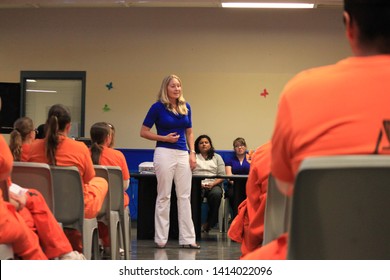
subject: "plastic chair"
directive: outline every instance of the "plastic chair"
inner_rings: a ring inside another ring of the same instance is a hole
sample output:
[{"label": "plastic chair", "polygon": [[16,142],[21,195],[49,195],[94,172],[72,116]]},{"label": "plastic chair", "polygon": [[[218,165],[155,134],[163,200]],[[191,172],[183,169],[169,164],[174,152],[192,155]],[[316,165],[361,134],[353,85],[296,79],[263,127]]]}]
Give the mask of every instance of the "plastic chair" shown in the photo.
[{"label": "plastic chair", "polygon": [[84,218],[84,206],[83,183],[78,169],[74,166],[50,166],[53,179],[53,183],[55,207],[55,216],[58,221],[62,223],[63,227],[72,228],[77,230],[81,233],[83,242],[83,253],[86,259],[100,259],[100,254],[99,250],[97,220],[96,218],[90,219]]},{"label": "plastic chair", "polygon": [[112,196],[110,197],[111,203],[111,207],[119,212],[120,224],[121,222],[122,235],[125,253],[125,260],[131,260],[130,254],[131,250],[131,220],[129,211],[128,207],[124,208],[124,201],[123,194],[124,190],[123,181],[123,176],[121,168],[116,166],[106,166],[109,173],[110,185],[115,187],[116,191],[112,193]]},{"label": "plastic chair", "polygon": [[390,231],[390,156],[378,155],[331,156],[305,159],[301,165],[295,183],[289,239],[288,259],[354,260],[361,259],[367,260],[390,259],[390,245],[389,241]]},{"label": "plastic chair", "polygon": [[286,196],[279,191],[276,184],[274,177],[270,173],[268,180],[267,198],[265,211],[264,218],[264,225],[263,246],[279,237],[282,234],[288,231],[288,223],[291,204],[291,198]]},{"label": "plastic chair", "polygon": [[49,208],[54,215],[55,207],[54,203],[53,182],[50,167],[49,165],[44,163],[26,162],[13,162],[13,169],[11,175],[12,181],[17,184],[24,188],[34,189],[40,192],[44,198]]},{"label": "plastic chair", "polygon": [[[120,259],[120,255],[119,251],[121,243],[121,228],[119,211],[120,203],[123,209],[123,181],[121,186],[117,186],[114,182],[111,182],[108,170],[106,166],[98,165],[94,165],[96,176],[101,177],[107,180],[108,184],[108,193],[103,204],[102,208],[97,216],[98,220],[104,219],[108,222],[110,243],[110,255],[112,260]],[[122,205],[120,201],[118,193],[122,196]]]},{"label": "plastic chair", "polygon": [[10,244],[0,244],[0,260],[10,260],[14,259],[14,255],[12,247]]}]

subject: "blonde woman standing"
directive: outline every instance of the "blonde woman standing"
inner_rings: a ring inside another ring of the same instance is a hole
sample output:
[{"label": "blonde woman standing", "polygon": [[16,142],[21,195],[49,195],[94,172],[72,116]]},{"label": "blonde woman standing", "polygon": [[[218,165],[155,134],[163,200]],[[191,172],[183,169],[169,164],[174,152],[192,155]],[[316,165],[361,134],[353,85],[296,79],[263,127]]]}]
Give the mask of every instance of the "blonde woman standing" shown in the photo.
[{"label": "blonde woman standing", "polygon": [[[157,101],[150,108],[145,118],[140,132],[140,136],[149,140],[156,141],[156,146],[153,159],[157,180],[157,194],[155,214],[155,235],[154,240],[156,244],[157,248],[165,248],[168,239],[169,225],[170,200],[172,185],[172,181],[174,181],[176,190],[178,210],[179,238],[179,245],[186,248],[193,249],[200,249],[200,245],[196,244],[194,227],[192,219],[190,202],[192,171],[196,165],[191,115],[191,107],[184,99],[182,91],[182,84],[180,78],[175,75],[168,75],[162,82]],[[157,133],[150,131],[154,124],[156,127]]]}]

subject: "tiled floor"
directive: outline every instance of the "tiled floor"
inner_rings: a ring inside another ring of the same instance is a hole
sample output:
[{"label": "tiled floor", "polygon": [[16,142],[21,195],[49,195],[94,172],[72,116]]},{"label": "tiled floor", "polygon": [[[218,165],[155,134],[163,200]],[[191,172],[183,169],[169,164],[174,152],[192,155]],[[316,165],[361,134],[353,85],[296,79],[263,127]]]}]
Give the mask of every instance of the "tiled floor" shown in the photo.
[{"label": "tiled floor", "polygon": [[240,248],[240,244],[232,241],[228,238],[226,233],[220,233],[218,229],[214,229],[207,233],[202,233],[201,239],[197,239],[197,243],[202,247],[198,250],[180,248],[177,240],[169,240],[166,248],[162,249],[155,248],[154,240],[136,240],[136,224],[132,222],[132,246],[131,259],[138,260],[235,260],[239,258],[241,254]]}]

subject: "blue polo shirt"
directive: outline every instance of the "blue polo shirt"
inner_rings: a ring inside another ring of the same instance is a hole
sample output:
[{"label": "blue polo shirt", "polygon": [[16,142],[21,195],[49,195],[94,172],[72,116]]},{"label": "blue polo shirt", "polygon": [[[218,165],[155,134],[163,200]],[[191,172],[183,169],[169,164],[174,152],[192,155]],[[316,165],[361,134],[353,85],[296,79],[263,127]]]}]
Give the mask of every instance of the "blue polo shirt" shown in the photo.
[{"label": "blue polo shirt", "polygon": [[152,105],[147,114],[144,120],[143,125],[149,128],[152,128],[154,124],[156,126],[157,134],[163,136],[174,132],[180,135],[179,140],[175,143],[157,141],[156,147],[163,147],[173,149],[183,150],[187,150],[186,136],[185,132],[187,128],[192,128],[191,111],[190,104],[186,103],[188,110],[188,115],[177,115],[170,111],[165,108],[164,104],[159,101]]},{"label": "blue polo shirt", "polygon": [[241,165],[240,162],[236,156],[236,154],[229,159],[226,161],[225,165],[227,166],[231,166],[233,175],[245,175],[249,174],[250,167],[250,163],[246,160],[246,156],[244,159]]}]

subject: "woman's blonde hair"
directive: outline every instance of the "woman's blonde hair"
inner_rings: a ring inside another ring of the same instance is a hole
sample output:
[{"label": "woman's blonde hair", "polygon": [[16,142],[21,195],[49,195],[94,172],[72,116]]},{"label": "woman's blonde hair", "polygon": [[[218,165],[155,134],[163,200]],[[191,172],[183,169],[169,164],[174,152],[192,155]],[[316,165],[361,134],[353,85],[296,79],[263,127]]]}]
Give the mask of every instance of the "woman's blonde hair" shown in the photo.
[{"label": "woman's blonde hair", "polygon": [[[172,79],[176,79],[182,86],[182,83],[179,77],[173,74],[171,74],[163,79],[160,90],[158,94],[158,96],[157,100],[163,103],[165,106],[169,111],[173,111],[173,109],[172,105],[169,101],[167,88]],[[181,94],[177,101],[177,110],[176,108],[177,113],[181,114],[182,115],[187,115],[188,113],[188,109],[186,105],[186,102],[183,96],[183,92],[181,90]]]}]

